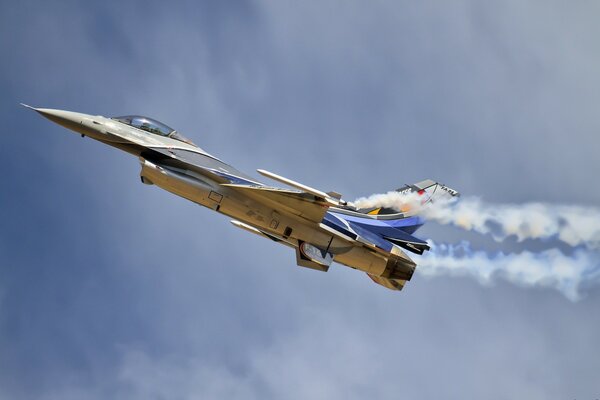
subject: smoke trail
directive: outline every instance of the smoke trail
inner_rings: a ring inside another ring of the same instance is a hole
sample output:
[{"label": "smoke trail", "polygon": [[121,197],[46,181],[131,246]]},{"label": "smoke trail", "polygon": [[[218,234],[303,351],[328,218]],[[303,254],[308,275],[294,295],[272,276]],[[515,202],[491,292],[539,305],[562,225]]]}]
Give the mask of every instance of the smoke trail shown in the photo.
[{"label": "smoke trail", "polygon": [[[413,192],[407,192],[389,191],[391,192],[377,194],[373,194],[367,197],[362,197],[357,199],[353,202],[350,203],[357,208],[371,208],[382,207],[394,209],[402,212],[408,209],[413,209],[419,205],[420,196]],[[450,204],[449,200],[443,203]]]},{"label": "smoke trail", "polygon": [[495,279],[500,278],[525,287],[546,287],[558,290],[566,297],[572,301],[578,301],[581,296],[580,291],[582,284],[597,283],[600,279],[600,261],[598,254],[582,249],[578,249],[571,255],[565,255],[557,249],[552,249],[537,253],[527,251],[516,254],[505,254],[500,252],[492,256],[483,251],[472,251],[468,243],[464,242],[458,245],[436,244],[430,243],[431,252],[421,257],[417,271],[425,276],[453,275],[458,276],[471,276],[477,279],[482,285],[492,283]]},{"label": "smoke trail", "polygon": [[418,270],[424,276],[453,275],[472,276],[482,283],[492,283],[497,277],[525,287],[537,286],[553,288],[563,293],[568,299],[575,301],[579,299],[582,285],[600,282],[600,208],[536,203],[514,204],[491,204],[474,197],[458,199],[444,194],[435,191],[424,193],[405,193],[394,191],[358,199],[353,204],[360,208],[382,207],[391,208],[408,215],[420,215],[429,220],[484,234],[489,234],[498,242],[514,236],[519,242],[527,239],[548,240],[558,240],[574,248],[571,255],[566,255],[556,248],[540,252],[525,251],[511,254],[500,253],[490,254],[484,251],[473,251],[466,241],[456,246],[444,244],[437,245],[430,243],[431,251],[420,258]]},{"label": "smoke trail", "polygon": [[522,241],[526,239],[557,239],[571,246],[583,245],[591,249],[600,249],[600,210],[590,207],[558,205],[553,205],[541,203],[509,204],[487,204],[476,198],[467,198],[457,202],[447,202],[433,203],[424,212],[425,217],[442,224],[451,224],[467,230],[471,230],[484,234],[490,233],[497,241],[501,241],[512,235],[516,236],[517,240]]},{"label": "smoke trail", "polygon": [[515,236],[519,242],[528,239],[555,239],[572,246],[583,245],[590,249],[600,249],[600,209],[590,207],[546,204],[542,203],[508,204],[495,204],[485,203],[478,198],[473,197],[460,199],[452,198],[440,198],[425,204],[419,204],[420,198],[413,193],[407,195],[395,191],[384,194],[378,194],[356,200],[354,204],[360,207],[387,207],[402,211],[411,209],[428,219],[443,224],[447,224],[483,234],[491,234],[496,241],[502,241],[511,236]]}]

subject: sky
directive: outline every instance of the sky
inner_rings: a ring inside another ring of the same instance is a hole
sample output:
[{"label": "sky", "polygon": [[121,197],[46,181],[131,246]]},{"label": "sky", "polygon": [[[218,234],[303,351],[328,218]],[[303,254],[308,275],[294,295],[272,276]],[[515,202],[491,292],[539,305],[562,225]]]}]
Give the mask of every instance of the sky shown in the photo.
[{"label": "sky", "polygon": [[[376,285],[362,273],[335,264],[327,274],[296,267],[293,251],[233,227],[224,217],[139,181],[139,162],[135,158],[68,131],[19,106],[19,102],[104,116],[144,114],[169,124],[212,154],[248,173],[260,167],[327,191],[335,190],[349,200],[430,178],[494,204],[536,202],[594,207],[600,202],[597,180],[600,121],[600,51],[599,2],[525,1],[235,1],[113,2],[0,0],[0,94],[2,181],[0,191],[0,399],[180,399],[215,398],[246,399],[471,398],[598,399],[600,289],[591,286],[577,303],[550,289],[521,287],[501,280],[485,285],[466,277],[428,277],[417,274],[400,294]],[[519,249],[511,237],[504,242],[431,223],[419,231],[421,237],[452,244],[467,240],[484,249]]]}]

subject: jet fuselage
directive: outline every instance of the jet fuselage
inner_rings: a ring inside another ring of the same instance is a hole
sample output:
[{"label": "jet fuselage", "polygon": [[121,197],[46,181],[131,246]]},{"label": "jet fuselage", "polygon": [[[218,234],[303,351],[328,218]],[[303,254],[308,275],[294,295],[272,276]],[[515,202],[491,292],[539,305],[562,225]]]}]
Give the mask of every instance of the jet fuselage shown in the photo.
[{"label": "jet fuselage", "polygon": [[[361,212],[346,204],[336,192],[325,193],[266,171],[258,170],[264,175],[293,186],[295,189],[279,188],[268,186],[241,172],[205,151],[168,126],[146,117],[132,116],[110,118],[60,110],[36,108],[27,106],[52,121],[78,133],[129,153],[139,158],[141,165],[140,179],[143,183],[156,186],[227,216],[235,226],[294,248],[298,265],[326,272],[332,261],[366,272],[375,282],[391,289],[399,290],[412,277],[416,264],[402,251],[401,247],[420,254],[429,248],[425,242],[411,235],[424,221],[419,217],[398,213],[384,214]],[[434,193],[438,189],[451,190],[432,181],[425,181],[410,189]]]}]

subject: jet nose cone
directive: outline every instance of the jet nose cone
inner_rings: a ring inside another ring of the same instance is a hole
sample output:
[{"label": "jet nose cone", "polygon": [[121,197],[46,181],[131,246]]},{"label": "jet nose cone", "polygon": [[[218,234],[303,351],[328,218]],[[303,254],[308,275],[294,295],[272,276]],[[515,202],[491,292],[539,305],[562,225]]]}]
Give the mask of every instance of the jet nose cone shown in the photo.
[{"label": "jet nose cone", "polygon": [[33,110],[37,112],[41,115],[50,120],[69,129],[79,131],[82,123],[89,116],[86,114],[62,110],[42,108],[37,108],[21,103],[25,107]]},{"label": "jet nose cone", "polygon": [[37,112],[41,115],[50,120],[54,122],[62,124],[62,122],[75,122],[80,123],[82,114],[74,112],[67,111],[54,109],[41,108],[37,108],[25,106]]}]

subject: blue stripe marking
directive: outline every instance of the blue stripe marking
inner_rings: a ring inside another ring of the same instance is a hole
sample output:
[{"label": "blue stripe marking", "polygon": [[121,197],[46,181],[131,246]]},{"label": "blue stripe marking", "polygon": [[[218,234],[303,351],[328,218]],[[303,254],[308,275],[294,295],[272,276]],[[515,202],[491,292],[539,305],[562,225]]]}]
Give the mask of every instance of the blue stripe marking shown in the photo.
[{"label": "blue stripe marking", "polygon": [[349,237],[355,240],[357,238],[356,234],[348,230],[345,224],[339,220],[339,218],[333,215],[327,211],[322,221],[323,224]]},{"label": "blue stripe marking", "polygon": [[364,228],[357,224],[350,222],[350,226],[362,237],[374,245],[385,251],[390,252],[394,245],[377,234],[370,231]]},{"label": "blue stripe marking", "polygon": [[344,220],[358,223],[362,225],[378,226],[391,227],[397,228],[410,226],[421,225],[424,223],[424,219],[420,217],[416,216],[401,219],[387,220],[379,220],[366,217],[365,218],[331,212],[335,216]]},{"label": "blue stripe marking", "polygon": [[400,229],[396,229],[391,227],[367,226],[365,226],[358,224],[352,223],[351,226],[358,225],[376,234],[380,235],[384,237],[388,237],[416,243],[427,244],[424,240],[420,239],[409,234]]},{"label": "blue stripe marking", "polygon": [[349,236],[348,229],[341,220],[346,221],[352,229],[361,237],[382,249],[390,252],[393,246],[388,240],[383,237],[388,237],[404,241],[415,243],[425,244],[427,243],[423,240],[410,235],[415,231],[424,223],[424,219],[417,216],[394,220],[379,220],[366,217],[364,218],[331,212],[327,212],[323,220],[323,223]]}]

